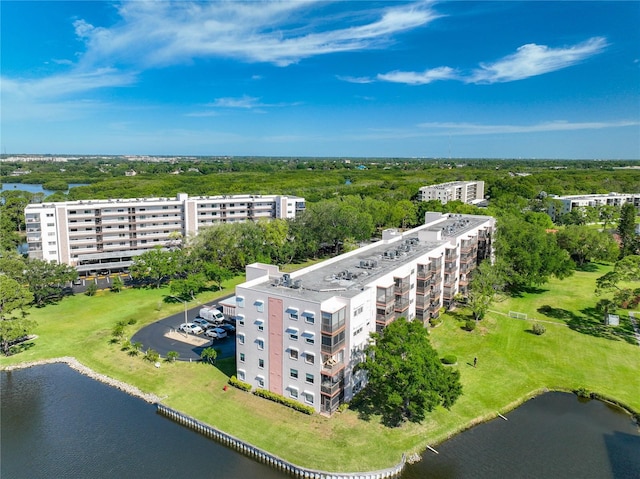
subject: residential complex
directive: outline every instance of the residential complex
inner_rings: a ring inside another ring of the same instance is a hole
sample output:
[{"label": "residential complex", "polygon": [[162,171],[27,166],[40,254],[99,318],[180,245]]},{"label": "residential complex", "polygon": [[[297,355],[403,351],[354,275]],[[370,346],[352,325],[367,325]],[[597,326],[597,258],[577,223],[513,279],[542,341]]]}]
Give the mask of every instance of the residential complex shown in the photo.
[{"label": "residential complex", "polygon": [[196,234],[204,227],[216,224],[268,218],[293,218],[306,207],[304,198],[273,195],[243,195],[190,197],[183,192],[173,198],[155,198],[88,200],[34,204],[28,205],[25,211],[29,257],[73,265],[82,274],[90,273],[119,271],[130,266],[134,257],[158,246],[167,247],[178,238]]},{"label": "residential complex", "polygon": [[627,203],[633,204],[636,208],[640,208],[640,193],[630,194],[622,194],[613,192],[606,194],[594,194],[584,195],[562,196],[551,196],[552,200],[556,200],[555,204],[550,204],[548,213],[554,220],[557,216],[571,212],[574,208],[595,207],[606,205],[620,207]]},{"label": "residential complex", "polygon": [[455,181],[445,183],[421,187],[419,191],[421,201],[437,200],[444,204],[450,201],[458,200],[464,203],[475,204],[484,201],[484,181]]},{"label": "residential complex", "polygon": [[382,240],[290,274],[282,274],[277,266],[255,263],[246,267],[246,282],[236,287],[235,303],[237,359],[237,377],[257,388],[263,388],[312,406],[319,412],[331,415],[342,402],[348,402],[364,385],[364,375],[354,371],[372,332],[379,331],[399,317],[427,322],[440,314],[441,308],[449,305],[457,293],[466,294],[471,272],[480,261],[491,256],[491,244],[495,223],[494,217],[485,216],[426,213],[424,225],[403,233],[393,230],[385,230]]}]

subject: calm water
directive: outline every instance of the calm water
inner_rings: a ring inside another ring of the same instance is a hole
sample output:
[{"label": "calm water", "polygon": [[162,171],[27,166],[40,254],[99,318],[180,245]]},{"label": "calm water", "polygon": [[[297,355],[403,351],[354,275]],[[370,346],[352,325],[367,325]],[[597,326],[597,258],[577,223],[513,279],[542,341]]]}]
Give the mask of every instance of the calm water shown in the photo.
[{"label": "calm water", "polygon": [[[288,477],[220,445],[157,414],[154,407],[117,390],[83,376],[64,365],[49,365],[1,374],[1,414],[0,475],[1,479],[24,478],[185,478],[189,477],[242,479],[247,478],[271,479]],[[508,415],[508,421],[498,420],[474,428],[439,446],[439,456],[427,451],[422,462],[407,467],[402,479],[430,478],[640,478],[640,436],[637,428],[626,414],[597,401],[581,403],[571,394],[550,393],[533,400]]]},{"label": "calm water", "polygon": [[[11,183],[3,183],[1,190],[4,191],[8,191],[19,190],[26,191],[30,193],[44,193],[46,197],[56,192],[52,190],[44,190],[42,184]],[[69,183],[69,189],[77,186],[85,186],[88,184],[83,184]],[[68,193],[69,190],[66,190],[65,193]]]}]

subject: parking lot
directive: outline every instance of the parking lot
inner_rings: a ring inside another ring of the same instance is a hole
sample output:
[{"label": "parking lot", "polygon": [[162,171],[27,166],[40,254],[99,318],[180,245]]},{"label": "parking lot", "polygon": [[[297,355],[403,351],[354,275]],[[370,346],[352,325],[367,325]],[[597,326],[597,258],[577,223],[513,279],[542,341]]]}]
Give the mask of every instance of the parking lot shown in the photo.
[{"label": "parking lot", "polygon": [[[179,360],[194,361],[200,360],[200,355],[205,348],[212,347],[218,351],[218,358],[222,359],[235,356],[235,335],[230,335],[223,339],[215,339],[209,338],[203,334],[195,335],[188,334],[178,331],[179,325],[185,322],[185,312],[181,312],[155,322],[143,328],[133,335],[131,342],[139,342],[143,345],[142,350],[144,351],[150,348],[158,352],[162,357],[166,357],[168,352],[174,351],[179,354]],[[187,311],[187,320],[190,322],[197,317],[199,311],[202,306],[197,307]]]}]

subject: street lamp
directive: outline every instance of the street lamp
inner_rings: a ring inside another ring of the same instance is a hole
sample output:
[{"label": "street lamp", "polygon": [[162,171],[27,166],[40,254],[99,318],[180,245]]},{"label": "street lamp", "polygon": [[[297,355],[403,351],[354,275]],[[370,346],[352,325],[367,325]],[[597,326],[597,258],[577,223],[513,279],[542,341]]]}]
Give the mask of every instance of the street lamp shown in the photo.
[{"label": "street lamp", "polygon": [[[185,324],[188,323],[187,310],[187,301],[172,295],[167,296],[178,300],[184,303],[184,322]],[[187,335],[187,333],[188,332],[184,331],[185,335]]]}]

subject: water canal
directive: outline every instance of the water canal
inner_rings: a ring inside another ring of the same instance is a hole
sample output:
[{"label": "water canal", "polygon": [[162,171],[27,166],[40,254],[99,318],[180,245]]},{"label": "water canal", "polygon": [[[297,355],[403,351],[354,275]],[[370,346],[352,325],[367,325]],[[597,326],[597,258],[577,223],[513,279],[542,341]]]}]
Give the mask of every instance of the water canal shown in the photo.
[{"label": "water canal", "polygon": [[[0,404],[1,442],[0,476],[4,479],[25,478],[67,478],[90,477],[94,479],[121,477],[151,478],[194,477],[237,479],[252,478],[271,479],[289,477],[284,474],[235,452],[156,413],[155,407],[115,389],[84,376],[62,364],[52,364],[33,368],[0,373],[2,400]],[[549,393],[530,401],[507,415],[508,421],[500,419],[476,427],[439,446],[437,455],[427,451],[422,461],[405,469],[402,479],[433,478],[570,478],[640,478],[640,433],[628,415],[618,409],[597,401],[581,402],[571,394]]]}]

